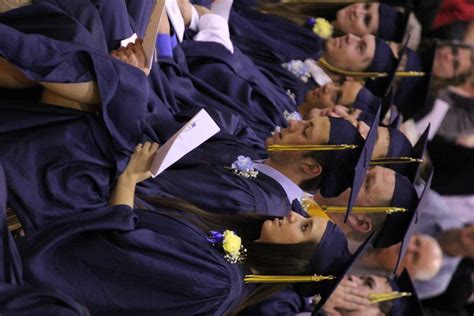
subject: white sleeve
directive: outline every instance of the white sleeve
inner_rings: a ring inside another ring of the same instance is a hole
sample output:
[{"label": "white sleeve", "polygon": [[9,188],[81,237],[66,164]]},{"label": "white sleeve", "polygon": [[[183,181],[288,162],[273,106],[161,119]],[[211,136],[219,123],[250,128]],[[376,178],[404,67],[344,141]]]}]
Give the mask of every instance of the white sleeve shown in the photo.
[{"label": "white sleeve", "polygon": [[199,29],[199,23],[200,17],[198,12],[194,6],[191,6],[192,14],[190,25],[189,24],[188,28],[194,31],[198,31]]},{"label": "white sleeve", "polygon": [[428,125],[431,123],[430,131],[429,133],[428,140],[430,140],[434,137],[449,109],[449,104],[441,99],[437,99],[434,104],[433,109],[424,117],[416,123],[416,129],[419,135],[421,135]]},{"label": "white sleeve", "polygon": [[222,17],[218,15],[212,13],[201,16],[199,23],[199,31],[194,38],[195,41],[214,42],[222,44],[226,49],[232,53],[234,52],[233,45],[230,39],[229,27],[227,21]]}]

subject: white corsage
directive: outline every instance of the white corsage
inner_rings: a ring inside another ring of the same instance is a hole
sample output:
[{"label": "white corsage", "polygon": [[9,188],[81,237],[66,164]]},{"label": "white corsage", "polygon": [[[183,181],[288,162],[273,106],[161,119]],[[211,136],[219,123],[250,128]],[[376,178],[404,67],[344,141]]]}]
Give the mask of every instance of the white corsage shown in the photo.
[{"label": "white corsage", "polygon": [[289,122],[291,120],[299,121],[302,120],[301,114],[300,113],[296,111],[289,113],[288,111],[284,111],[283,114],[284,118]]}]

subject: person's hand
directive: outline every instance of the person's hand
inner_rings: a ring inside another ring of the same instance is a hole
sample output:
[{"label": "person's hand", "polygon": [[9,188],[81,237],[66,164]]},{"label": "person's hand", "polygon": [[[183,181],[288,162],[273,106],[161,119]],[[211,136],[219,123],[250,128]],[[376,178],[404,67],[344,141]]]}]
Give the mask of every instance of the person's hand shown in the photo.
[{"label": "person's hand", "polygon": [[348,121],[355,127],[356,127],[360,135],[365,139],[366,139],[368,134],[370,130],[370,128],[366,123],[362,121],[358,121],[357,119],[360,115],[362,111],[359,109],[350,109],[344,106],[340,105],[336,105],[333,109],[331,115],[332,116],[342,118]]},{"label": "person's hand", "polygon": [[345,277],[341,282],[328,300],[323,307],[323,309],[328,315],[333,316],[341,316],[341,310],[352,311],[363,311],[371,304],[367,298],[368,294],[367,290],[360,286],[355,282]]},{"label": "person's hand", "polygon": [[474,148],[474,134],[465,134],[458,136],[456,139],[456,144],[468,148]]},{"label": "person's hand", "polygon": [[142,70],[148,76],[151,70],[145,66],[146,59],[144,50],[142,44],[143,40],[138,38],[134,43],[130,43],[125,47],[121,47],[116,50],[114,50],[110,53],[112,57],[120,60],[123,62],[138,68]]},{"label": "person's hand", "polygon": [[149,169],[152,162],[154,156],[159,147],[160,146],[156,143],[145,142],[144,146],[141,143],[136,146],[134,151],[126,168],[120,176],[121,177],[126,179],[133,183],[138,183],[147,179],[152,176],[152,175]]}]

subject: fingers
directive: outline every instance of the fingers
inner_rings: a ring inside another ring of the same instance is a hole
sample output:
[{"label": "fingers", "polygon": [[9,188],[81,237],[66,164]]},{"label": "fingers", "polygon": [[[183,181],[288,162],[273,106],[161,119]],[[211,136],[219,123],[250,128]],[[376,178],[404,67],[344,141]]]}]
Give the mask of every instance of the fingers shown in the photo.
[{"label": "fingers", "polygon": [[158,150],[159,146],[159,144],[155,142],[152,143],[147,141],[144,144],[140,143],[135,146],[135,152],[137,152],[141,151],[145,153],[149,153],[153,154],[154,153]]},{"label": "fingers", "polygon": [[135,152],[137,152],[141,151],[142,147],[143,149],[143,144],[140,143],[136,145],[135,148]]},{"label": "fingers", "polygon": [[151,145],[149,152],[154,154],[159,148],[159,144],[155,142]]}]

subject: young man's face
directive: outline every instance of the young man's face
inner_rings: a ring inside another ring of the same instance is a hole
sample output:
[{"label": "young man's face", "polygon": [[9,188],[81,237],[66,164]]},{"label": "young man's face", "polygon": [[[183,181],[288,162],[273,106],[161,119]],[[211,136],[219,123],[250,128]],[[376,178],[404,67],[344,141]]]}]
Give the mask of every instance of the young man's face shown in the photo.
[{"label": "young man's face", "polygon": [[298,121],[294,120],[290,120],[287,128],[281,129],[281,132],[276,132],[271,136],[267,138],[266,143],[268,145],[272,145],[276,144],[281,145],[298,145],[321,144],[327,144],[329,141],[329,135],[331,123],[328,117],[316,117],[309,120],[302,120]]},{"label": "young man's face", "polygon": [[[385,293],[393,291],[387,278],[375,275],[368,275],[360,276],[351,275],[344,277],[356,283],[359,287],[364,289],[372,293]],[[378,304],[374,304],[366,307],[362,310],[352,310],[354,311],[342,310],[340,312],[341,316],[382,316],[385,314],[379,309]]]},{"label": "young man's face", "polygon": [[[390,169],[379,166],[375,166],[370,168],[367,173],[358,195],[355,205],[358,206],[389,206],[394,193],[396,180],[394,171]],[[324,198],[318,195],[317,202],[321,205],[332,205],[336,206],[341,205],[347,205],[349,198],[351,189],[349,188],[338,196],[333,198]]]},{"label": "young man's face", "polygon": [[305,101],[313,104],[315,108],[324,109],[331,108],[337,105],[349,106],[353,104],[356,99],[359,92],[364,85],[360,82],[354,81],[344,81],[342,84],[333,82],[325,84],[324,86],[316,88],[310,91],[306,94]]},{"label": "young man's face", "polygon": [[365,71],[371,64],[375,54],[376,43],[374,35],[365,35],[360,37],[350,34],[340,37],[328,39],[325,44],[325,50],[323,56],[331,65],[349,71]]}]

